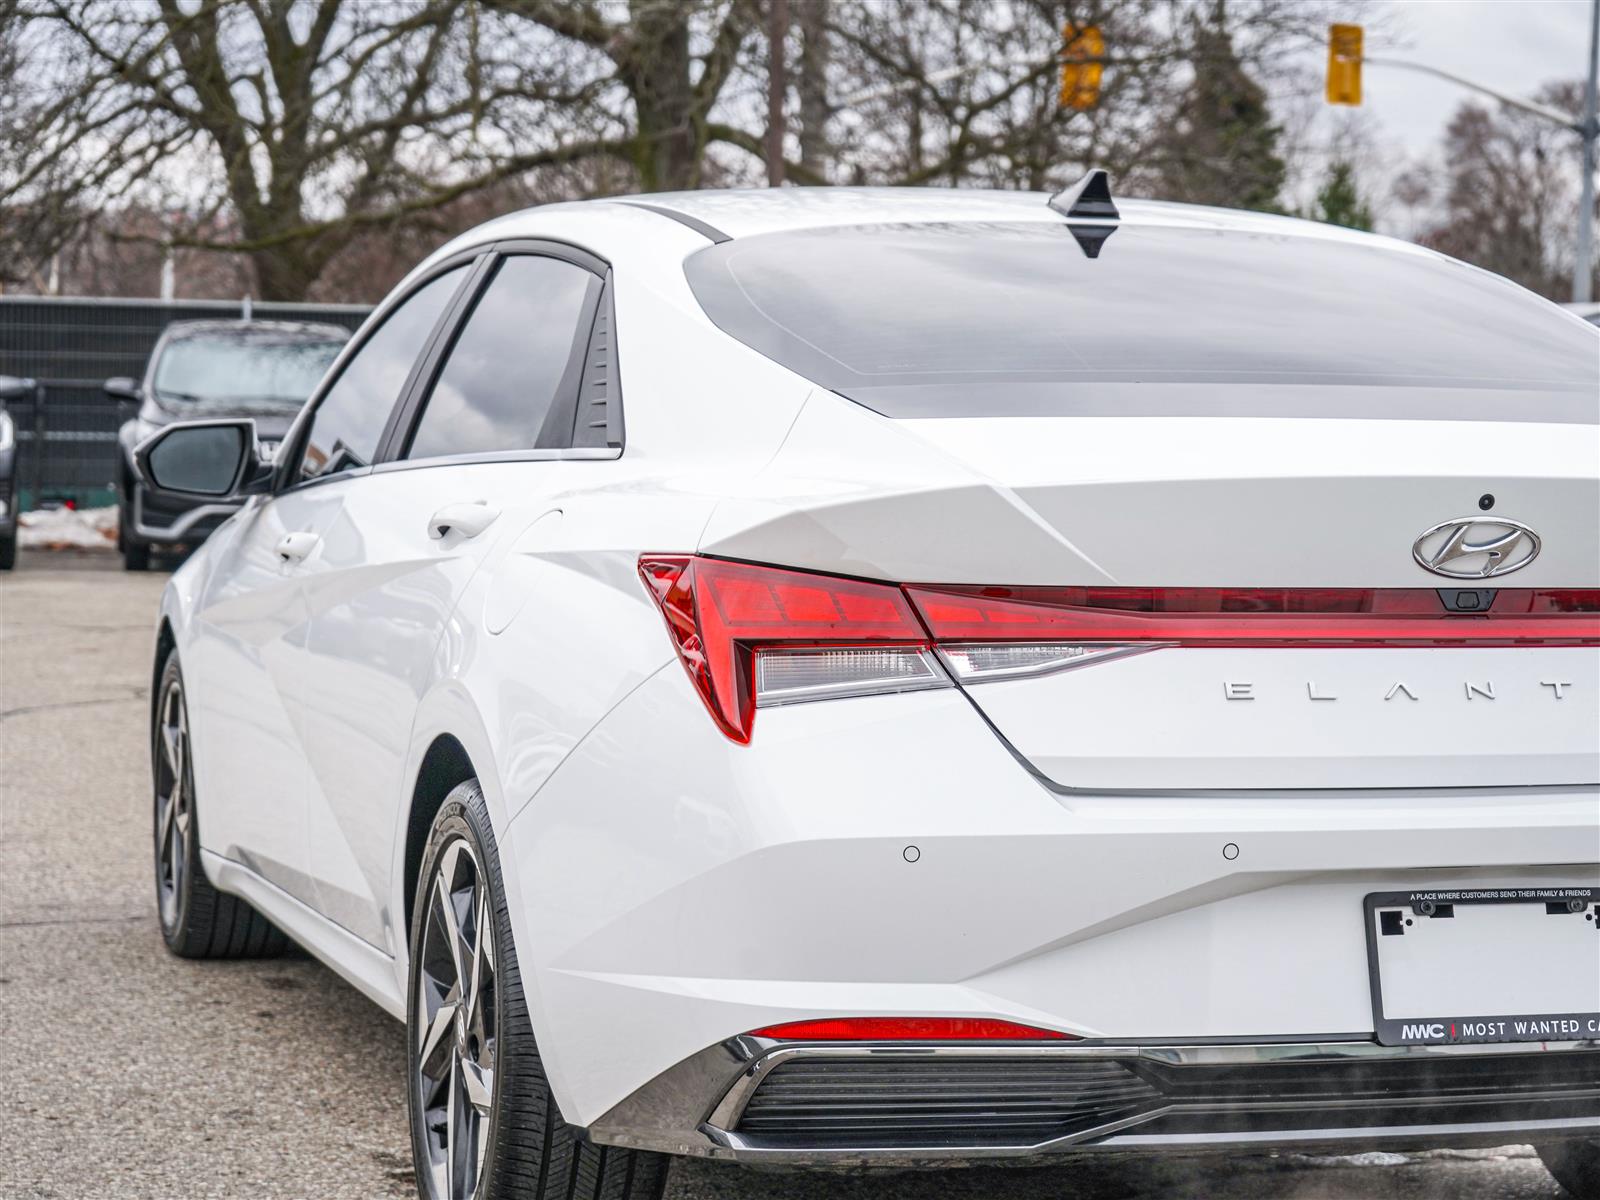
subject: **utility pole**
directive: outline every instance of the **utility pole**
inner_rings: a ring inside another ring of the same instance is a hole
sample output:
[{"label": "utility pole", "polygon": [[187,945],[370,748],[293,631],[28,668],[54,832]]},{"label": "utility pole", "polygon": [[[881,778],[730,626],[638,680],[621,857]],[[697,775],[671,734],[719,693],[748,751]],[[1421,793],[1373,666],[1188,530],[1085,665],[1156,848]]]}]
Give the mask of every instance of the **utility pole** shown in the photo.
[{"label": "utility pole", "polygon": [[1596,143],[1600,135],[1600,122],[1597,118],[1597,87],[1600,83],[1600,0],[1592,0],[1588,67],[1582,127],[1579,132],[1582,139],[1582,171],[1577,258],[1574,275],[1573,302],[1586,303],[1593,300],[1593,235],[1595,212]]}]

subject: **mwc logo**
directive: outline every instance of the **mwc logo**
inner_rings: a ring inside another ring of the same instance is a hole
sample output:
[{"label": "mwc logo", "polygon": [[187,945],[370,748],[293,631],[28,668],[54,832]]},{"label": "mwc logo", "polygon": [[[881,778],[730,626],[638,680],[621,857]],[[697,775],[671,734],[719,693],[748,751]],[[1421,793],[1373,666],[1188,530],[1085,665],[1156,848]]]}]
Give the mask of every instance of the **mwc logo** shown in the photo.
[{"label": "mwc logo", "polygon": [[1430,1023],[1426,1024],[1402,1024],[1402,1038],[1406,1040],[1442,1040],[1445,1035],[1445,1026],[1441,1023]]}]

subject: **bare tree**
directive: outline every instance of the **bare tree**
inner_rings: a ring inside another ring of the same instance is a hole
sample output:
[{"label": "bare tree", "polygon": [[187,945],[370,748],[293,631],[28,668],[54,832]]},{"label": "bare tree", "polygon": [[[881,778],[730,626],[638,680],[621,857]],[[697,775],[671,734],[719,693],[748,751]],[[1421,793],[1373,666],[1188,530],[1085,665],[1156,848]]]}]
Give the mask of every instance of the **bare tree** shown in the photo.
[{"label": "bare tree", "polygon": [[[1444,150],[1443,218],[1421,240],[1437,249],[1500,274],[1553,299],[1566,299],[1570,293],[1577,211],[1576,183],[1578,154],[1572,134],[1536,117],[1506,109],[1492,111],[1470,102],[1459,106],[1445,133]],[[1578,112],[1580,84],[1548,84],[1537,97],[1552,107]]]},{"label": "bare tree", "polygon": [[830,60],[829,0],[795,0],[801,37],[798,85],[800,167],[817,182],[826,179],[830,150],[827,126],[832,114],[828,92]]},{"label": "bare tree", "polygon": [[[883,4],[870,0],[832,0],[828,25],[834,49],[832,91],[837,97],[872,91],[876,98],[835,114],[835,177],[851,182],[976,184],[1037,189],[1063,185],[1092,164],[1110,169],[1122,189],[1162,195],[1171,162],[1188,148],[1166,135],[1194,82],[1217,69],[1218,0],[1015,0],[1001,5],[962,0],[921,0],[914,4]],[[1330,6],[1323,0],[1256,0],[1225,21],[1231,63],[1265,85],[1282,77],[1295,53],[1324,39]],[[1066,27],[1099,26],[1107,47],[1099,104],[1085,113],[1059,106],[1058,54]],[[1196,124],[1194,136],[1210,136]]]},{"label": "bare tree", "polygon": [[1395,175],[1391,188],[1391,194],[1407,210],[1407,237],[1415,239],[1418,231],[1419,211],[1433,197],[1435,185],[1434,172],[1428,165],[1419,163],[1408,166]]},{"label": "bare tree", "polygon": [[787,127],[788,82],[786,52],[791,22],[789,0],[767,0],[767,109],[765,139],[765,152],[768,186],[782,186],[786,176],[785,147]]},{"label": "bare tree", "polygon": [[[263,297],[346,296],[362,280],[390,279],[414,246],[431,245],[494,204],[759,181],[767,171],[804,185],[832,182],[1059,187],[1091,163],[1112,169],[1123,191],[1159,192],[1174,146],[1162,136],[1196,75],[1208,67],[1194,31],[1219,0],[788,0],[795,30],[774,55],[762,16],[781,13],[772,0],[0,0],[19,36],[0,38],[0,71],[10,51],[26,87],[0,88],[0,255],[36,262],[88,225],[176,250],[199,249],[244,255]],[[1328,0],[1254,0],[1229,43],[1240,69],[1268,82],[1288,52],[1321,37]],[[1064,25],[1100,25],[1109,49],[1099,106],[1086,113],[1059,106],[1058,54]],[[328,271],[341,255],[367,264],[388,245],[396,264],[385,270]],[[767,70],[796,50],[794,87]],[[122,210],[161,214],[161,220],[117,221]],[[797,118],[798,139],[765,136]]]},{"label": "bare tree", "polygon": [[[709,140],[758,149],[759,134],[711,125],[710,114],[754,29],[753,0],[632,0],[626,23],[613,23],[586,0],[125,0],[7,0],[30,25],[29,54],[39,79],[39,103],[15,141],[31,149],[16,161],[0,163],[0,205],[20,205],[65,229],[115,197],[190,215],[163,235],[171,244],[243,252],[252,262],[261,294],[277,299],[303,297],[335,254],[361,229],[396,227],[527,172],[604,159],[633,167],[622,186],[691,187],[699,182]],[[41,219],[32,244],[59,243]],[[228,234],[217,237],[213,217],[224,210]]]}]

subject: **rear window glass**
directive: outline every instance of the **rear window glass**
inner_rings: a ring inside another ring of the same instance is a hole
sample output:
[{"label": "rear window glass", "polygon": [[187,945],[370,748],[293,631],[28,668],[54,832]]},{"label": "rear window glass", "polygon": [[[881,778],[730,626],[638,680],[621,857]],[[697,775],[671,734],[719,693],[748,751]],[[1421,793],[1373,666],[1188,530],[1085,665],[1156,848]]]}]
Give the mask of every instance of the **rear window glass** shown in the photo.
[{"label": "rear window glass", "polygon": [[1595,421],[1600,377],[1600,337],[1550,304],[1504,281],[1426,253],[1406,253],[1305,236],[1123,225],[1090,258],[1065,222],[862,225],[739,238],[701,251],[686,264],[691,287],[712,320],[730,335],[818,383],[891,416],[1075,415],[1308,415]]}]

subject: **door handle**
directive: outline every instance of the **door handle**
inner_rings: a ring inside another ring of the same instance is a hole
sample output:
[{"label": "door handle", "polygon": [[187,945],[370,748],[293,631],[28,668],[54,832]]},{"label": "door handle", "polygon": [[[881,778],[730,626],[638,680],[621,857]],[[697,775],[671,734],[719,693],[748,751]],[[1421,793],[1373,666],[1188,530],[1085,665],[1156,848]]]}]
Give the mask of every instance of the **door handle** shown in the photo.
[{"label": "door handle", "polygon": [[312,532],[303,531],[286,534],[276,546],[276,553],[285,564],[292,564],[303,561],[312,551],[320,541],[320,536]]},{"label": "door handle", "polygon": [[433,514],[428,525],[428,535],[431,539],[440,540],[448,533],[454,532],[465,538],[476,537],[487,529],[500,515],[500,509],[491,506],[485,501],[446,505]]}]

